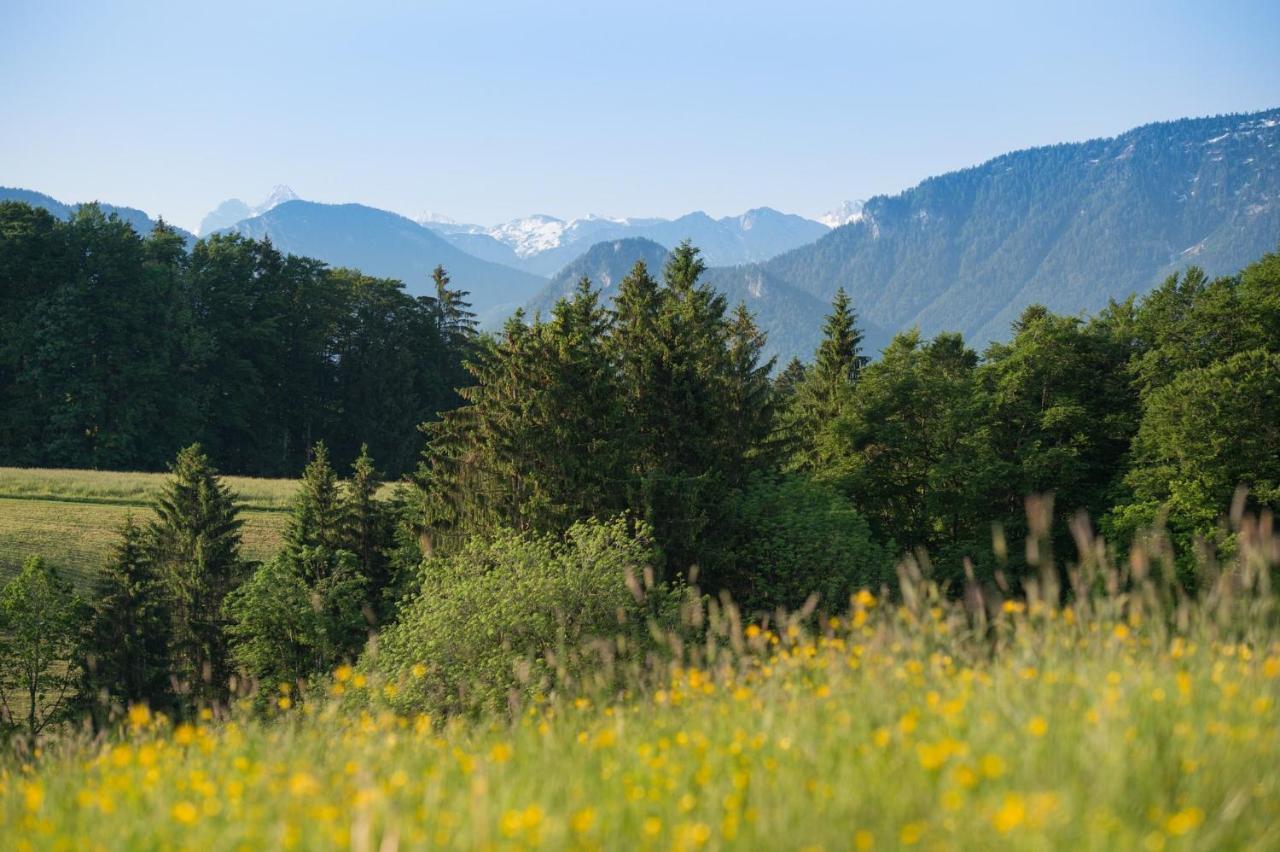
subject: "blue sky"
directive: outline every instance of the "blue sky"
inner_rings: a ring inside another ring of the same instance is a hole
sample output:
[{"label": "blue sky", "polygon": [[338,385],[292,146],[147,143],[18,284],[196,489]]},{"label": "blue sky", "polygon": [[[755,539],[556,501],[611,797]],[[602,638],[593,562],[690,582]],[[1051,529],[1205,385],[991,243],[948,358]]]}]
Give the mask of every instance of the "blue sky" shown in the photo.
[{"label": "blue sky", "polygon": [[485,225],[523,214],[673,216],[698,208],[720,216],[763,205],[814,216],[847,199],[899,191],[930,175],[969,165],[1011,149],[1109,135],[1155,120],[1280,106],[1280,2],[1039,3],[861,2],[461,2],[71,2],[0,0],[0,184],[34,188],[66,201],[97,199],[136,206],[192,229],[219,200],[236,195],[254,204],[279,182],[316,201],[358,201],[412,215],[429,209]]}]

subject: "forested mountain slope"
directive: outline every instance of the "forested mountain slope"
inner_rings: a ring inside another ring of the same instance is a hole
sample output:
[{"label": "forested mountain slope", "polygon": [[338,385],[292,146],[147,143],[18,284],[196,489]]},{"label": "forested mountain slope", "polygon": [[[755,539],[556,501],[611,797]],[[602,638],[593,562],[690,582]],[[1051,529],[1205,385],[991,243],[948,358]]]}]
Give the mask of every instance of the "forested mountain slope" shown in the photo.
[{"label": "forested mountain slope", "polygon": [[[20,188],[0,187],[0,201],[22,202],[48,211],[60,219],[66,220],[70,218],[81,204],[68,204],[36,191]],[[98,206],[105,215],[116,215],[131,226],[141,235],[148,235],[157,223],[143,211],[135,208],[97,202]],[[195,236],[179,228],[174,228],[187,242],[188,249],[194,242]]]},{"label": "forested mountain slope", "polygon": [[1247,115],[1228,115],[1147,125],[1110,139],[1043,147],[1007,154],[975,167],[929,179],[899,195],[869,199],[860,218],[818,240],[759,265],[764,272],[826,302],[843,285],[864,319],[891,330],[918,325],[927,336],[943,330],[960,331],[977,346],[1009,336],[1010,324],[1024,307],[1037,302],[1062,313],[1093,312],[1111,299],[1147,291],[1172,271],[1196,264],[1213,274],[1230,274],[1280,242],[1280,109]]}]

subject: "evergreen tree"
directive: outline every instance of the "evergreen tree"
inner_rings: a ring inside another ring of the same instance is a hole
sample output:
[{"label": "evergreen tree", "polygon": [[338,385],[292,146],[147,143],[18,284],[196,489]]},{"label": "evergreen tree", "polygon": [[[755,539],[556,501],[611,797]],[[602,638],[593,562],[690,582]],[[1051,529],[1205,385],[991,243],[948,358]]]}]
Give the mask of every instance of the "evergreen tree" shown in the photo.
[{"label": "evergreen tree", "polygon": [[857,317],[845,292],[841,287],[833,299],[832,310],[824,322],[823,338],[817,350],[814,363],[798,382],[782,423],[782,438],[791,448],[791,467],[815,472],[826,463],[821,448],[824,443],[823,433],[840,418],[850,405],[858,376],[868,359],[860,353],[863,334],[857,324]]},{"label": "evergreen tree", "polygon": [[99,726],[131,704],[140,703],[155,709],[167,708],[171,700],[170,614],[164,585],[158,578],[144,531],[129,516],[120,531],[120,538],[109,561],[96,579],[88,619],[84,629],[78,654],[81,672],[80,703],[91,711]]},{"label": "evergreen tree", "polygon": [[558,301],[550,321],[524,325],[522,313],[510,319],[503,334],[467,365],[476,383],[461,392],[469,404],[448,414],[438,423],[427,427],[429,441],[419,476],[425,499],[423,523],[434,549],[443,536],[460,543],[451,531],[478,532],[504,527],[542,532],[560,529],[576,519],[609,513],[623,507],[620,484],[623,443],[620,438],[621,412],[614,368],[604,341],[610,317],[585,279],[571,298]]},{"label": "evergreen tree", "polygon": [[823,328],[823,339],[818,348],[812,373],[818,384],[827,388],[838,388],[856,381],[858,373],[868,360],[861,352],[864,335],[857,323],[857,316],[844,289],[839,288],[833,300],[831,313],[827,315]]},{"label": "evergreen tree", "polygon": [[382,481],[369,454],[367,445],[363,445],[353,466],[345,497],[345,523],[344,540],[354,556],[356,570],[366,581],[369,600],[380,622],[389,614],[394,601],[387,596],[394,596],[395,588],[392,554],[396,547],[394,513],[377,496]]},{"label": "evergreen tree", "polygon": [[791,404],[799,387],[806,377],[807,369],[802,361],[797,357],[793,357],[774,379],[774,393],[776,404],[781,408],[785,408]]},{"label": "evergreen tree", "polygon": [[156,515],[148,530],[154,565],[168,592],[174,670],[183,702],[188,706],[221,702],[227,699],[230,673],[225,632],[224,599],[241,581],[244,566],[240,553],[242,523],[233,493],[221,479],[198,443],[180,451],[154,507]]},{"label": "evergreen tree", "polygon": [[327,448],[323,442],[319,442],[312,448],[311,459],[303,472],[300,485],[284,535],[286,557],[304,567],[304,573],[312,581],[318,580],[332,573],[339,553],[346,549],[346,508],[340,483],[330,462]]},{"label": "evergreen tree", "polygon": [[367,619],[374,612],[366,601],[367,578],[361,574],[351,538],[350,505],[331,465],[324,443],[312,447],[312,458],[305,469],[285,531],[285,547],[278,557],[258,567],[243,587],[230,596],[226,605],[234,659],[261,684],[281,680],[288,682],[328,670],[357,653],[365,638]]}]

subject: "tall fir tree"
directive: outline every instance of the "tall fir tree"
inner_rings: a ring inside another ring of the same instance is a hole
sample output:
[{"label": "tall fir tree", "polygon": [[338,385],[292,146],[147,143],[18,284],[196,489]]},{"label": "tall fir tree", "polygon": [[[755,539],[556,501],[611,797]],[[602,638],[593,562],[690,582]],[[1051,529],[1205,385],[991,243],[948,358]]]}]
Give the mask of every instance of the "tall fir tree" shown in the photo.
[{"label": "tall fir tree", "polygon": [[160,711],[170,707],[172,661],[170,653],[171,618],[165,588],[156,570],[144,530],[129,516],[120,530],[120,537],[109,560],[96,578],[94,592],[79,648],[81,679],[79,704],[90,713],[96,725],[102,726],[131,704],[143,704]]},{"label": "tall fir tree", "polygon": [[233,657],[247,673],[262,685],[278,679],[287,682],[328,670],[340,662],[357,655],[374,612],[366,600],[367,580],[360,572],[350,535],[349,501],[330,463],[326,447],[321,441],[311,449],[311,460],[305,468],[285,531],[285,546],[279,556],[259,566],[247,582],[227,599]]},{"label": "tall fir tree", "polygon": [[229,694],[230,667],[228,662],[224,600],[243,578],[244,564],[240,554],[242,522],[235,497],[197,443],[181,451],[154,506],[156,516],[147,531],[156,571],[166,587],[170,609],[174,671],[184,710],[225,701]]},{"label": "tall fir tree", "polygon": [[311,458],[304,470],[284,536],[286,555],[300,565],[311,581],[318,580],[332,572],[337,554],[345,549],[346,539],[345,505],[341,485],[330,462],[328,450],[324,442],[319,442],[312,447]]},{"label": "tall fir tree", "polygon": [[356,571],[366,580],[366,592],[379,622],[387,620],[394,602],[394,591],[398,584],[394,582],[392,554],[396,547],[395,518],[391,509],[377,496],[382,480],[369,454],[367,445],[362,445],[360,454],[353,464],[345,496],[345,541],[355,558]]},{"label": "tall fir tree", "polygon": [[852,400],[854,387],[861,371],[868,359],[862,354],[861,347],[864,336],[857,323],[857,315],[842,287],[837,292],[823,326],[823,336],[815,355],[815,360],[798,383],[781,425],[782,439],[791,449],[791,467],[801,470],[814,471],[824,466],[822,447],[825,442],[823,434],[844,412]]}]

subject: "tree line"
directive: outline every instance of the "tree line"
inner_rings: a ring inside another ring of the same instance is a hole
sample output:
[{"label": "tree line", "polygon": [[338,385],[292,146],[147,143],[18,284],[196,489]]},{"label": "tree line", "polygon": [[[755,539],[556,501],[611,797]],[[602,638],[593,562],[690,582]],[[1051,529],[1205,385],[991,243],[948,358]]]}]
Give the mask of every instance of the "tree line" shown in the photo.
[{"label": "tree line", "polygon": [[[639,611],[652,617],[684,587],[730,596],[750,613],[800,607],[816,593],[819,607],[840,610],[856,588],[892,588],[894,561],[907,553],[955,590],[964,577],[1016,586],[1042,547],[1071,554],[1071,524],[1084,513],[1120,548],[1155,529],[1169,541],[1183,584],[1196,585],[1194,550],[1226,553],[1235,545],[1224,513],[1276,508],[1280,500],[1280,255],[1268,255],[1235,275],[1211,279],[1195,268],[1088,318],[1056,315],[1039,306],[1024,310],[1009,340],[976,352],[958,335],[902,332],[873,360],[864,351],[855,305],[837,293],[812,363],[777,366],[761,356],[765,338],[750,314],[705,284],[699,251],[686,243],[673,251],[659,275],[637,263],[607,306],[587,279],[545,317],[516,313],[496,335],[474,335],[461,300],[441,283],[437,300],[417,300],[443,343],[420,370],[454,378],[460,405],[415,414],[426,423],[416,465],[390,498],[382,498],[369,447],[357,448],[344,482],[325,443],[303,443],[308,458],[280,555],[257,565],[240,556],[236,501],[218,478],[211,446],[181,450],[151,523],[127,527],[87,610],[49,567],[35,560],[0,595],[5,704],[19,687],[107,716],[138,701],[184,713],[222,705],[243,684],[302,684],[345,660],[413,679],[422,695],[456,708],[467,691],[497,702],[512,687],[513,653],[536,654],[574,635],[614,629],[639,576],[650,591]],[[188,267],[204,252],[270,252],[265,243],[217,238],[195,246]],[[1027,495],[1045,495],[1047,538],[1028,530]],[[27,637],[62,632],[33,656]],[[66,227],[113,227],[91,213]],[[382,631],[380,654],[365,652],[370,631]],[[341,376],[346,358],[317,361]],[[462,682],[488,676],[484,690]]]},{"label": "tree line", "polygon": [[462,366],[475,327],[463,293],[451,289],[444,269],[435,270],[434,297],[411,297],[399,282],[328,267],[313,259],[281,254],[268,241],[216,234],[188,247],[180,235],[162,224],[144,237],[118,217],[87,204],[66,221],[22,203],[0,203],[0,460],[9,465],[162,471],[178,450],[198,440],[228,473],[263,476],[297,476],[313,443],[325,439],[336,457],[349,464],[364,442],[392,475],[411,468],[419,448],[418,424],[457,404],[454,388],[465,382]]}]

